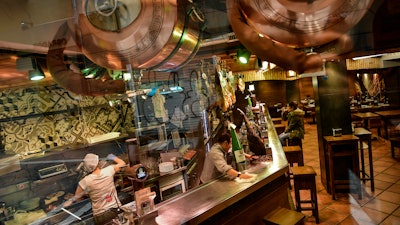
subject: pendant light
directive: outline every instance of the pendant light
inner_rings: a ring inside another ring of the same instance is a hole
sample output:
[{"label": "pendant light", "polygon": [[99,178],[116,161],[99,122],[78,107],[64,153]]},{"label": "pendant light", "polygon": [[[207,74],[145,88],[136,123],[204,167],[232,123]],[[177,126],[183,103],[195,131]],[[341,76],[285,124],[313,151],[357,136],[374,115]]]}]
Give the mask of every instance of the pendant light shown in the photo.
[{"label": "pendant light", "polygon": [[43,71],[38,64],[36,58],[34,58],[33,60],[32,58],[33,69],[28,71],[29,77],[29,79],[32,81],[37,81],[42,79],[45,78],[44,72]]},{"label": "pendant light", "polygon": [[246,49],[239,49],[237,52],[237,56],[239,60],[242,64],[247,64],[249,61],[251,54],[251,52]]}]

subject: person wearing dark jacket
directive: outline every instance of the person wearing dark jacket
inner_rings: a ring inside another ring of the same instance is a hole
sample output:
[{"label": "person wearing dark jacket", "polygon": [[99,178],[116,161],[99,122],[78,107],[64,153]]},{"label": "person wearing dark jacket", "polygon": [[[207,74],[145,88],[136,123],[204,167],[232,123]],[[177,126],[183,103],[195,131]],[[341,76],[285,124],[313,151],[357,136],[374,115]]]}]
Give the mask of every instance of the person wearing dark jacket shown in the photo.
[{"label": "person wearing dark jacket", "polygon": [[287,120],[287,127],[283,133],[279,134],[279,138],[282,145],[282,146],[286,145],[286,140],[295,138],[302,139],[304,138],[304,122],[303,117],[304,119],[305,112],[297,107],[297,103],[293,102],[290,102],[288,106],[287,111],[284,108],[282,111],[282,118],[283,120]]}]

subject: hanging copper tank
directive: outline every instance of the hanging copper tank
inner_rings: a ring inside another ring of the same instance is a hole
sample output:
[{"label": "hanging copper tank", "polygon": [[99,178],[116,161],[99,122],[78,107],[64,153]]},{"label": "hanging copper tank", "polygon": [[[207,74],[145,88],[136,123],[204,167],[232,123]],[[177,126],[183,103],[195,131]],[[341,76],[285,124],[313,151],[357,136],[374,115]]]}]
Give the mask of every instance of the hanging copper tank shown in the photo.
[{"label": "hanging copper tank", "polygon": [[85,56],[95,63],[106,68],[118,70],[125,70],[129,64],[136,69],[149,69],[161,71],[170,71],[181,67],[191,59],[197,52],[201,36],[202,18],[198,17],[198,13],[193,14],[194,6],[188,1],[164,0],[77,0],[76,7],[77,18],[74,29],[76,34],[75,40]]},{"label": "hanging copper tank", "polygon": [[374,0],[255,0],[251,1],[243,0],[239,0],[240,6],[248,24],[253,27],[256,31],[268,37],[273,40],[291,47],[301,48],[308,47],[314,47],[326,44],[337,39],[347,32],[357,24],[365,14]]}]

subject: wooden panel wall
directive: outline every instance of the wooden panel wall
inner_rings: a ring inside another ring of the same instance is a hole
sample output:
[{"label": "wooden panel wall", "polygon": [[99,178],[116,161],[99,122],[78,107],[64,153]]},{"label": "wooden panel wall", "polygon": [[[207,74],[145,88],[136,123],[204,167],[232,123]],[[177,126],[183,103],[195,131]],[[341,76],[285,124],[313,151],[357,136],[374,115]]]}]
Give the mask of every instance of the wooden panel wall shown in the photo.
[{"label": "wooden panel wall", "polygon": [[304,99],[308,96],[310,96],[311,99],[314,99],[314,92],[312,84],[312,78],[311,77],[305,78],[299,79],[300,98],[300,99]]},{"label": "wooden panel wall", "polygon": [[285,104],[286,102],[286,81],[282,80],[275,80],[273,81],[262,81],[254,82],[255,86],[255,93],[258,100],[265,103],[270,106],[275,104],[277,103],[281,103]]}]

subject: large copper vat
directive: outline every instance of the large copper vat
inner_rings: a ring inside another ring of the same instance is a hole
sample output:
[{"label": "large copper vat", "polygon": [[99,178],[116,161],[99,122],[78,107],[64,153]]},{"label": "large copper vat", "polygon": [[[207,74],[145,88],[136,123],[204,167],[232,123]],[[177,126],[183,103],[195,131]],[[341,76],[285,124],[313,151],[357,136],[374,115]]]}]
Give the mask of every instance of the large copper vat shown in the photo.
[{"label": "large copper vat", "polygon": [[240,6],[248,24],[260,33],[275,41],[279,42],[288,46],[302,48],[319,46],[337,39],[347,32],[359,22],[372,4],[373,0],[257,0],[251,1],[243,0],[239,0]]},{"label": "large copper vat", "polygon": [[76,8],[77,18],[75,25],[76,35],[75,40],[82,50],[85,56],[100,66],[111,69],[122,70],[126,69],[129,63],[135,69],[149,69],[161,71],[170,71],[181,67],[197,53],[201,36],[201,19],[191,15],[194,8],[188,1],[165,0],[77,0]]}]

